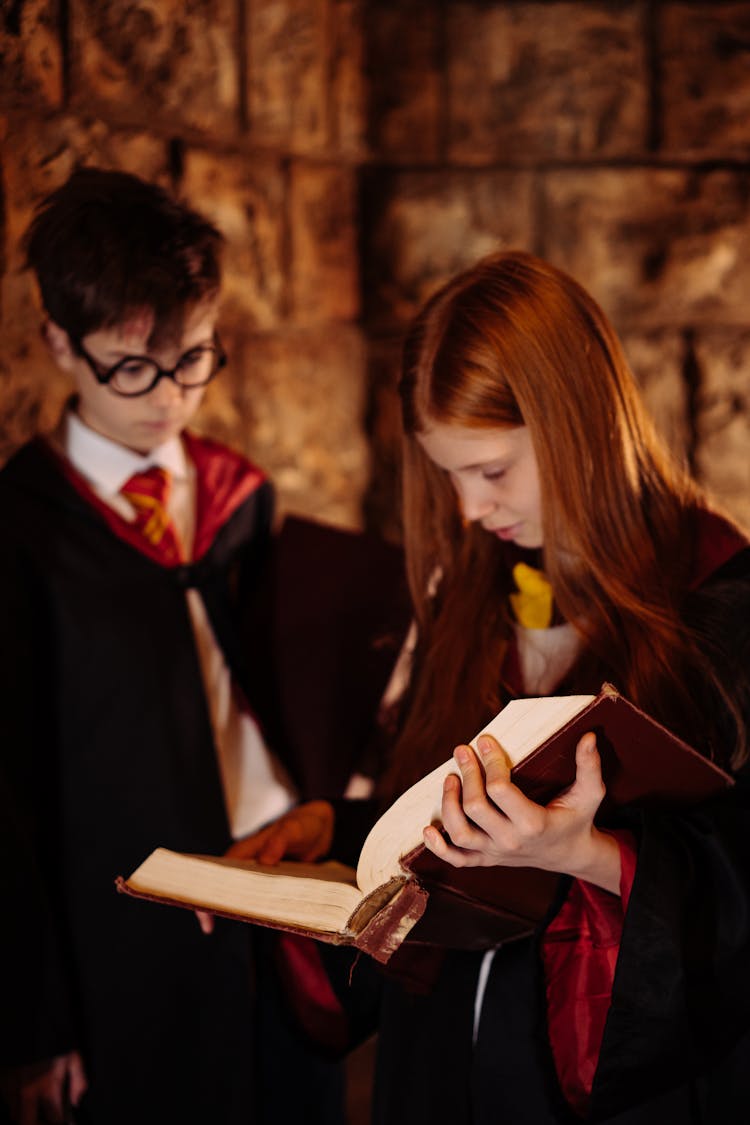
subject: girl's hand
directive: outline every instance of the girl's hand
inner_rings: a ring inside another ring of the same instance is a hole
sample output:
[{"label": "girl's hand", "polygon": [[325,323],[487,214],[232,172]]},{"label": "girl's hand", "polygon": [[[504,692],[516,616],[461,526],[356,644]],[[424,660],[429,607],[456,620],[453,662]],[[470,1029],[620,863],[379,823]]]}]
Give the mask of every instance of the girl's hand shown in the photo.
[{"label": "girl's hand", "polygon": [[544,807],[526,798],[510,780],[510,770],[500,745],[491,735],[482,735],[478,741],[479,757],[467,746],[459,746],[454,754],[462,776],[449,775],[444,784],[442,817],[450,842],[433,826],[425,828],[424,843],[435,854],[455,867],[504,865],[534,867],[575,876],[619,895],[620,855],[617,840],[594,827],[593,819],[605,792],[595,737],[591,732],[579,741],[576,752],[576,779],[572,786]]},{"label": "girl's hand", "polygon": [[330,849],[333,837],[334,821],[334,808],[328,801],[318,800],[298,805],[276,821],[257,832],[234,843],[227,851],[228,856],[243,859],[253,859],[264,864],[275,865],[283,858],[290,858],[306,862],[312,862],[324,856]]}]

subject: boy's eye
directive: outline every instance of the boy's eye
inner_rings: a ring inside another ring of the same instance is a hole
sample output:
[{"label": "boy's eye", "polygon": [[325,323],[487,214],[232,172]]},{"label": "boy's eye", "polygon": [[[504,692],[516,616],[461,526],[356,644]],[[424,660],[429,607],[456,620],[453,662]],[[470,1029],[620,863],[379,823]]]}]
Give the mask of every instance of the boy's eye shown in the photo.
[{"label": "boy's eye", "polygon": [[147,361],[135,357],[126,360],[117,367],[117,373],[126,376],[135,377],[140,376],[152,369],[152,365]]},{"label": "boy's eye", "polygon": [[193,366],[201,362],[207,353],[207,349],[203,348],[196,348],[182,356],[179,363],[179,367],[182,368]]}]

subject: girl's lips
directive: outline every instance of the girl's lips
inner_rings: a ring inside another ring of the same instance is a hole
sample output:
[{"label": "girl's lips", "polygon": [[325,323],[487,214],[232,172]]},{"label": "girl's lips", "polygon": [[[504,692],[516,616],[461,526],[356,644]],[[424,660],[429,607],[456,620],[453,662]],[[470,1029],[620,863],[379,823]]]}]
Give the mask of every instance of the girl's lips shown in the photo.
[{"label": "girl's lips", "polygon": [[492,533],[502,540],[506,541],[511,540],[515,537],[519,528],[519,524],[509,526],[491,529]]}]

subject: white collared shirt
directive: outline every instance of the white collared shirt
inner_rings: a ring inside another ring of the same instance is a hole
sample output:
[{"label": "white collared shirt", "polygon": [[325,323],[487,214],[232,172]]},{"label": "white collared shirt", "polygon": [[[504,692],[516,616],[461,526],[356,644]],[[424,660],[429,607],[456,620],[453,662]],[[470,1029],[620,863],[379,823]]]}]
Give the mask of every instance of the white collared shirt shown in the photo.
[{"label": "white collared shirt", "polygon": [[[279,762],[267,747],[255,720],[237,705],[230,672],[214,634],[202,599],[197,590],[187,589],[186,596],[213,728],[231,833],[236,840],[284,813],[297,800],[294,787]],[[64,454],[102,500],[126,519],[134,520],[136,510],[119,491],[132,475],[155,465],[168,470],[173,478],[167,508],[187,556],[191,557],[195,531],[195,468],[187,456],[182,442],[178,436],[156,447],[148,455],[141,455],[114,442],[88,427],[71,409],[64,416],[57,440]]]}]

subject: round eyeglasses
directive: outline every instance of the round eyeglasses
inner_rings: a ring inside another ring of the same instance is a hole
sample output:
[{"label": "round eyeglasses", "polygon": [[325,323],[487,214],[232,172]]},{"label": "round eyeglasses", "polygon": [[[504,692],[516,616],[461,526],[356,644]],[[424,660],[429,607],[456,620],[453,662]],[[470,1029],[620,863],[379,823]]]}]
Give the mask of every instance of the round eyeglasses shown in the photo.
[{"label": "round eyeglasses", "polygon": [[162,378],[170,378],[182,389],[194,389],[207,385],[227,363],[227,358],[217,336],[212,344],[194,347],[185,352],[172,370],[163,368],[154,360],[145,356],[125,356],[110,368],[104,368],[84,348],[81,341],[76,339],[71,341],[77,353],[85,360],[98,382],[122,397],[135,397],[147,394],[154,389]]}]

